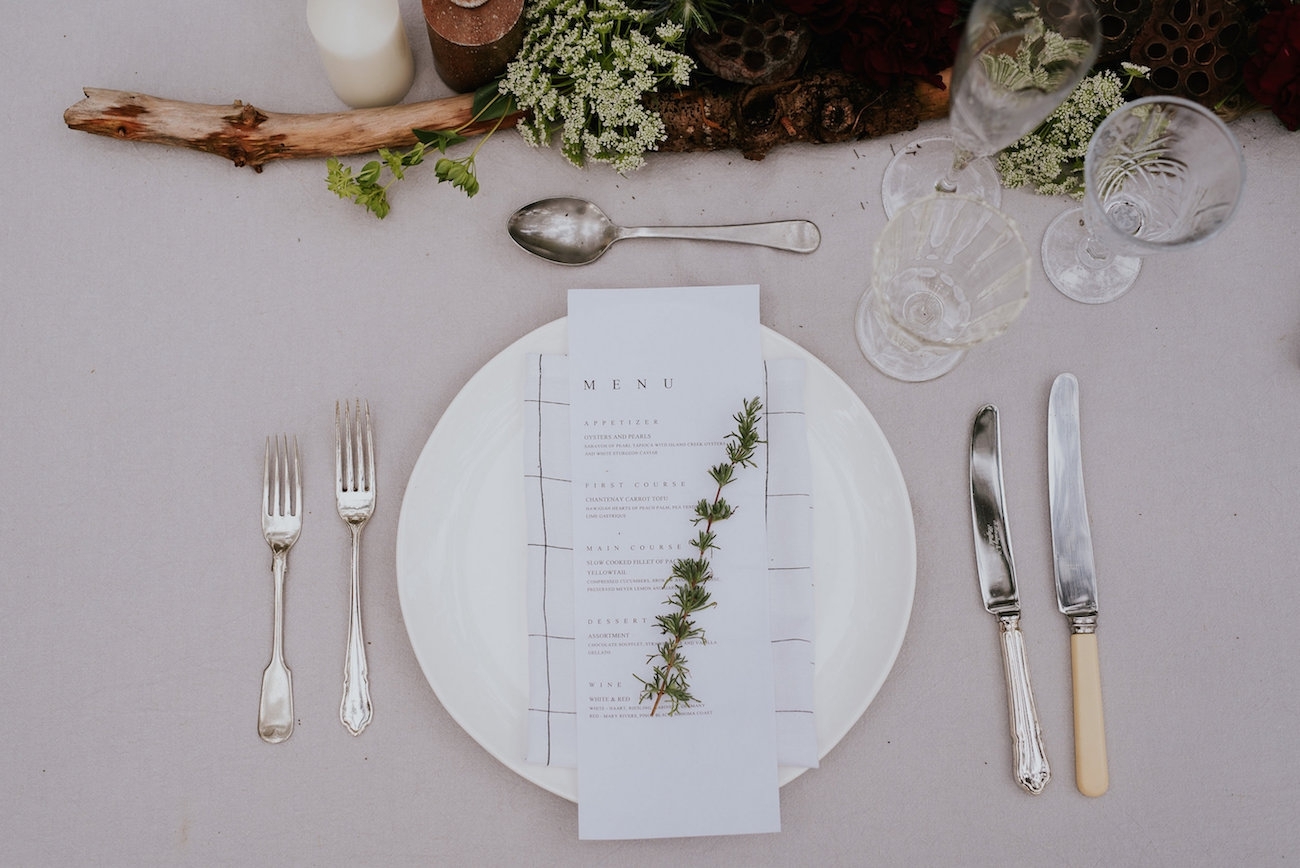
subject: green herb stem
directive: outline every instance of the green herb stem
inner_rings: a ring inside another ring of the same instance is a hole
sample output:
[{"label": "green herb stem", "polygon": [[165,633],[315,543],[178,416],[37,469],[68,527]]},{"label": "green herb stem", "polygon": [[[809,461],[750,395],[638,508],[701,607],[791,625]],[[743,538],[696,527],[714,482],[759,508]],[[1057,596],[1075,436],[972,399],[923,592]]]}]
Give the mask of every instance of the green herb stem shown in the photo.
[{"label": "green herb stem", "polygon": [[754,465],[756,447],[763,442],[758,435],[758,423],[761,416],[762,402],[756,397],[743,403],[741,411],[734,416],[736,430],[725,437],[727,460],[709,469],[709,475],[716,485],[712,499],[702,499],[696,505],[692,522],[697,528],[696,536],[690,541],[696,556],[675,561],[664,587],[674,582],[672,591],[665,603],[671,610],[655,618],[664,639],[646,661],[652,664],[652,673],[649,679],[635,676],[644,685],[639,701],[653,700],[649,715],[654,717],[664,698],[668,698],[670,715],[698,701],[690,692],[688,662],[681,649],[688,642],[697,640],[703,645],[706,641],[704,630],[695,621],[694,614],[716,605],[705,585],[713,578],[710,553],[718,548],[713,525],[732,516],[735,511],[723,497],[723,488],[734,480],[737,468]]},{"label": "green herb stem", "polygon": [[[399,151],[383,148],[378,151],[379,159],[368,162],[354,175],[351,167],[344,166],[340,160],[332,157],[327,160],[327,187],[341,198],[350,200],[382,219],[392,210],[388,192],[392,185],[405,177],[406,170],[423,162],[427,153],[433,148],[445,155],[449,148],[467,141],[464,131],[487,118],[495,118],[496,122],[477,142],[469,154],[461,158],[442,157],[435,163],[435,174],[439,182],[448,182],[472,198],[479,190],[475,161],[480,148],[502,125],[506,117],[517,110],[514,99],[498,90],[498,82],[493,82],[476,92],[471,117],[468,121],[452,130],[412,130],[418,142],[409,150]],[[389,180],[380,182],[386,167]]]}]

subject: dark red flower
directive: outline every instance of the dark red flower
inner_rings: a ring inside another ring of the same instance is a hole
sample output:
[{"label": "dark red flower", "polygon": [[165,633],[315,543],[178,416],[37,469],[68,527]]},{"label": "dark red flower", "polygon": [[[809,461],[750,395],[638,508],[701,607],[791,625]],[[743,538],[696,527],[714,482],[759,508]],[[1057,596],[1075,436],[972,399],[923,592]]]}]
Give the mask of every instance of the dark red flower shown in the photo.
[{"label": "dark red flower", "polygon": [[1271,12],[1258,22],[1256,34],[1256,51],[1247,61],[1243,70],[1244,83],[1252,96],[1262,104],[1270,108],[1290,131],[1300,130],[1300,5],[1288,5]]},{"label": "dark red flower", "polygon": [[938,73],[952,65],[960,32],[955,26],[958,13],[957,0],[783,0],[787,8],[805,18],[814,32],[837,45],[841,64],[846,71],[862,76],[883,89],[904,77],[917,77],[942,88]]}]

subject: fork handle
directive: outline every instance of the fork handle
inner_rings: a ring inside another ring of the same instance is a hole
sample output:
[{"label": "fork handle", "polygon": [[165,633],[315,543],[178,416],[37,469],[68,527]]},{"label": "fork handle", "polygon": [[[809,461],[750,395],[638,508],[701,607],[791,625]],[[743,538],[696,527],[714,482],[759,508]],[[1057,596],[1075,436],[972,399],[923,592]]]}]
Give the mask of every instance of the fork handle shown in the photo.
[{"label": "fork handle", "polygon": [[372,707],[368,679],[368,669],[361,620],[360,604],[359,559],[362,524],[352,524],[352,562],[349,623],[344,672],[344,690],[340,710],[340,720],[354,736],[360,735],[372,718]]},{"label": "fork handle", "polygon": [[273,557],[274,601],[274,619],[272,657],[263,674],[259,710],[258,729],[260,737],[265,741],[273,744],[282,742],[290,737],[294,727],[291,673],[284,661],[283,652],[283,631],[284,591],[287,557],[286,552],[274,552]]}]

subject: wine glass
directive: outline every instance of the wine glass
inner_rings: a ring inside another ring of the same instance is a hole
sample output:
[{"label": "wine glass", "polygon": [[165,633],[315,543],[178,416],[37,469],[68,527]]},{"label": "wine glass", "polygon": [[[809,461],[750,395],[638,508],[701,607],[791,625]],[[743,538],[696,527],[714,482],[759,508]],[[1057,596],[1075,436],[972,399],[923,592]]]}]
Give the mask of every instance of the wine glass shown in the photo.
[{"label": "wine glass", "polygon": [[857,309],[855,324],[859,346],[869,362],[887,375],[914,383],[937,378],[957,365],[968,348],[1004,333],[1028,301],[1030,256],[1014,221],[987,203],[959,195],[934,194],[902,208],[887,224],[873,250],[872,285],[863,295]]},{"label": "wine glass", "polygon": [[890,217],[904,204],[936,192],[959,193],[1000,205],[1002,184],[990,157],[1032,131],[1060,105],[1090,69],[1102,45],[1099,17],[1091,0],[977,0],[969,12],[952,72],[949,117],[951,137],[928,137],[909,144],[888,163],[882,183],[882,204]]},{"label": "wine glass", "polygon": [[1245,167],[1239,143],[1225,125],[1207,108],[1178,97],[1150,97],[1129,102],[1108,116],[1094,133],[1085,156],[1085,205],[1067,210],[1050,223],[1042,243],[1042,264],[1054,286],[1068,297],[1086,303],[1104,303],[1118,298],[1135,283],[1143,255],[1187,248],[1207,240],[1223,228],[1236,210],[1244,183]]}]

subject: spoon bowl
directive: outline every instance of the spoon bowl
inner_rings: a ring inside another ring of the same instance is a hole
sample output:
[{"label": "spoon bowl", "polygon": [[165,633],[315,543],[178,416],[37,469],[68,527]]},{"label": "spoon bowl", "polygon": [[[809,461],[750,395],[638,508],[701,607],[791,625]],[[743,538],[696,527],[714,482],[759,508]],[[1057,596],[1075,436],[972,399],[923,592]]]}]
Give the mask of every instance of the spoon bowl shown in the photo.
[{"label": "spoon bowl", "polygon": [[820,244],[820,232],[812,222],[799,220],[717,226],[660,227],[622,227],[612,222],[595,204],[579,198],[557,197],[540,200],[521,208],[508,219],[508,230],[512,239],[525,250],[550,261],[567,265],[581,265],[596,261],[614,242],[627,238],[667,238],[720,241],[749,244],[802,253],[812,253]]}]

